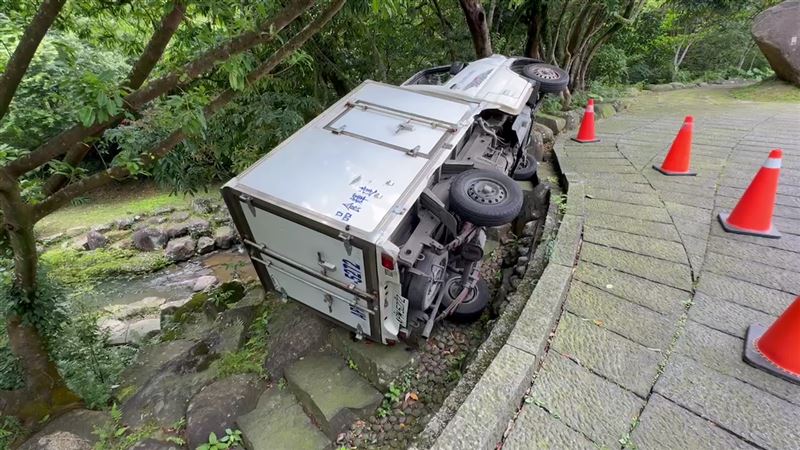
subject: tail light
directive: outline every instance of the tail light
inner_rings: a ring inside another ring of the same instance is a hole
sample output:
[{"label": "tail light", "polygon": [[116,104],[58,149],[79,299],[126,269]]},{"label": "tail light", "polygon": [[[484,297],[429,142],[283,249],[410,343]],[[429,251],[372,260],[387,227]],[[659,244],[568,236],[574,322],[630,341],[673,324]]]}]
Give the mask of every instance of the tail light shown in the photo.
[{"label": "tail light", "polygon": [[386,269],[392,271],[395,269],[395,262],[394,258],[390,255],[385,253],[381,253],[381,265]]}]

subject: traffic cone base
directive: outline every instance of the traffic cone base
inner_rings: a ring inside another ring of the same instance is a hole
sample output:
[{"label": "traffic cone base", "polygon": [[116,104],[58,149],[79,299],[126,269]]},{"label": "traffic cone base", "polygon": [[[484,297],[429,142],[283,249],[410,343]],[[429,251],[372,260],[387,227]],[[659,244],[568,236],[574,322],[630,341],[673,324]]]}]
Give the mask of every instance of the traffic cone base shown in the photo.
[{"label": "traffic cone base", "polygon": [[598,138],[585,140],[580,139],[576,137],[571,138],[571,140],[572,140],[579,143],[594,143],[602,141]]},{"label": "traffic cone base", "polygon": [[769,230],[762,232],[751,230],[741,228],[733,225],[728,222],[729,212],[720,212],[718,218],[722,227],[726,232],[738,234],[777,239],[781,238],[781,233],[772,225]]},{"label": "traffic cone base", "polygon": [[653,168],[661,173],[665,175],[672,176],[696,176],[697,174],[698,173],[690,171],[686,172],[677,172],[666,170],[657,165],[653,165]]},{"label": "traffic cone base", "polygon": [[767,331],[767,327],[756,324],[754,324],[749,327],[747,332],[743,355],[743,360],[754,367],[760,369],[794,383],[800,384],[800,374],[793,373],[778,366],[767,358],[756,348],[756,344],[759,338]]}]

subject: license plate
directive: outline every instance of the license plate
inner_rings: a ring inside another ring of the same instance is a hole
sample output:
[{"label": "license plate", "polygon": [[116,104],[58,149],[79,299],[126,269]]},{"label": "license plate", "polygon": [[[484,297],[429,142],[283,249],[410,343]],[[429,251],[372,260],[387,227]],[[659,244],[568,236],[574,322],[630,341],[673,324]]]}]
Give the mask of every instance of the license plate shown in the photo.
[{"label": "license plate", "polygon": [[405,298],[398,294],[399,295],[395,295],[394,309],[393,313],[396,320],[400,327],[404,327],[406,325],[407,317],[408,303],[408,299]]}]

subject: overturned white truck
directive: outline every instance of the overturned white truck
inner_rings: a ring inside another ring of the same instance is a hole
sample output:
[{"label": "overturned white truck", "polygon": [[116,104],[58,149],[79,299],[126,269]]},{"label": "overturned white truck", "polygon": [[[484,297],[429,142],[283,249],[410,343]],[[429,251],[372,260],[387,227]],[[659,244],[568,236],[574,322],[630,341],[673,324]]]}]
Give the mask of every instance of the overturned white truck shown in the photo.
[{"label": "overturned white truck", "polygon": [[222,188],[224,198],[263,285],[305,305],[362,337],[388,344],[416,335],[428,337],[436,320],[446,317],[464,321],[477,318],[489,303],[488,286],[478,275],[486,239],[485,228],[512,222],[521,211],[524,195],[514,179],[536,181],[537,162],[527,151],[535,111],[546,94],[563,90],[569,81],[563,70],[531,59],[494,56],[466,64],[460,63],[420,71],[399,87],[367,80]]}]

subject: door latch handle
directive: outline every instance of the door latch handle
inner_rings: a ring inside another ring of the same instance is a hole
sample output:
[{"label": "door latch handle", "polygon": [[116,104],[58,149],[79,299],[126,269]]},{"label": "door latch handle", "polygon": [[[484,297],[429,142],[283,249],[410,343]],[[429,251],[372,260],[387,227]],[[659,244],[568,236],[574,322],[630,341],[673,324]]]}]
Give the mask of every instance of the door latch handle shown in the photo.
[{"label": "door latch handle", "polygon": [[326,261],[319,261],[319,265],[326,271],[330,271],[332,272],[336,271],[336,265]]}]

